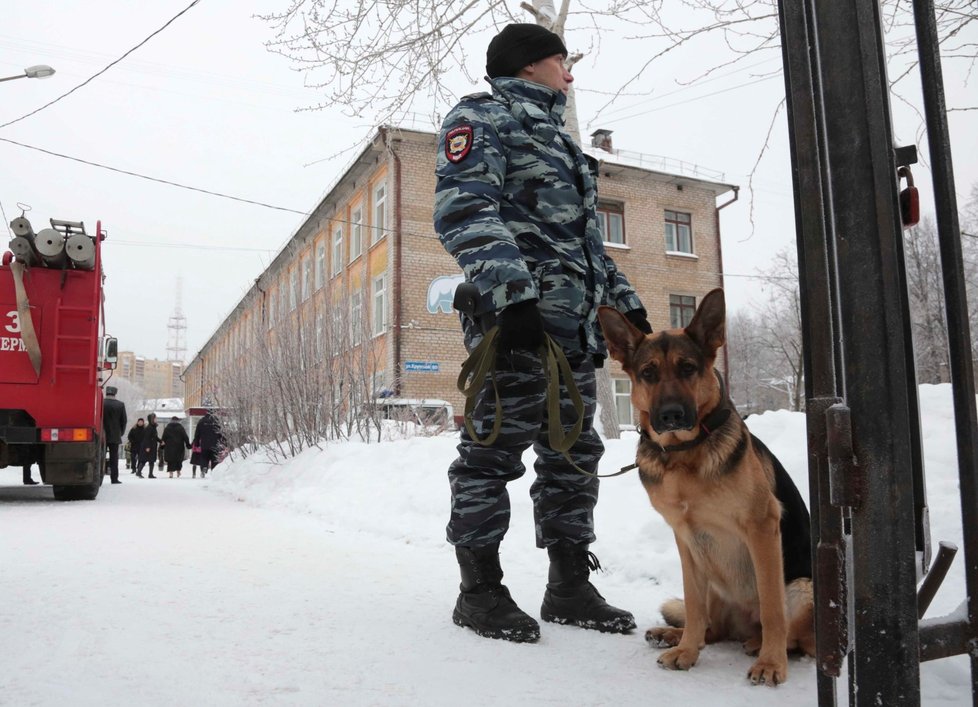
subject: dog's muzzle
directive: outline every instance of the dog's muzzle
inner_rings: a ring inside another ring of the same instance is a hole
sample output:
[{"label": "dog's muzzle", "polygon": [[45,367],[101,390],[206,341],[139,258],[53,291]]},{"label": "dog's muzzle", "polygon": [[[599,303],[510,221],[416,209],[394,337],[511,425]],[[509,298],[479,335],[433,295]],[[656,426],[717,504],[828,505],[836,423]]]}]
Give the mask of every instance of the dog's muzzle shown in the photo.
[{"label": "dog's muzzle", "polygon": [[696,422],[696,416],[695,409],[677,402],[663,403],[650,417],[654,431],[660,434],[667,432],[693,429]]}]

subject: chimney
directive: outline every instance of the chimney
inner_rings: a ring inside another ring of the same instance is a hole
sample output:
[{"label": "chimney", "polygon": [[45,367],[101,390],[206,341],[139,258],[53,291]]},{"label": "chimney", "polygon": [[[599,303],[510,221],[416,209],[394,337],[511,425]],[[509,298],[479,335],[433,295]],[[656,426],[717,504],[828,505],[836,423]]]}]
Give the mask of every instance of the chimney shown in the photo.
[{"label": "chimney", "polygon": [[591,135],[591,146],[604,150],[610,153],[614,153],[611,135],[613,131],[605,129],[596,129]]}]

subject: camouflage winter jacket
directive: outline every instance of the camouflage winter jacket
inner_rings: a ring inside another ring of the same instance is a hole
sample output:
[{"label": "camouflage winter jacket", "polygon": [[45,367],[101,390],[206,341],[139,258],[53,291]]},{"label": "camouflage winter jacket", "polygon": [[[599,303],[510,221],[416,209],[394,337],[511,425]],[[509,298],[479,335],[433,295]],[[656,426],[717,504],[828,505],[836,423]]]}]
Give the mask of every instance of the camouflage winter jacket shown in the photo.
[{"label": "camouflage winter jacket", "polygon": [[623,312],[643,308],[639,298],[604,249],[596,217],[597,185],[584,154],[563,128],[564,94],[533,82],[504,76],[490,81],[494,93],[466,96],[446,117],[439,140],[434,225],[442,244],[461,266],[467,280],[477,285],[480,293],[479,313],[494,312],[520,301],[537,299],[547,332],[568,352],[607,353],[596,322],[597,305],[608,304]]}]

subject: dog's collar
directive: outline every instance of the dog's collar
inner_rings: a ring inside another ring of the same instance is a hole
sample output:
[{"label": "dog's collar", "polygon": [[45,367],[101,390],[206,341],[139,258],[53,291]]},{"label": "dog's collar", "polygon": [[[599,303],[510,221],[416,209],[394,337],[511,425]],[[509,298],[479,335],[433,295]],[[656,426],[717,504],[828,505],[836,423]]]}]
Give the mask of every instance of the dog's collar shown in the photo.
[{"label": "dog's collar", "polygon": [[720,404],[703,419],[699,426],[699,434],[693,439],[671,445],[661,445],[652,440],[650,436],[644,428],[639,429],[641,439],[660,453],[667,453],[686,450],[695,447],[701,443],[728,420],[732,412],[728,398],[724,381],[719,371],[714,371],[720,386]]}]

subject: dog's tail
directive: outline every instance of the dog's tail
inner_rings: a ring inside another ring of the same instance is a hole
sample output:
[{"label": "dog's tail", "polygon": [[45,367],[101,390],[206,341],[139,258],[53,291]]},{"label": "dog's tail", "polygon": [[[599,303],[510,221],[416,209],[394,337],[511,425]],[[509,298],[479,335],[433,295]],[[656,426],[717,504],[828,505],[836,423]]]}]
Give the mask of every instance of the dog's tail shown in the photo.
[{"label": "dog's tail", "polygon": [[660,609],[665,622],[670,626],[677,628],[684,628],[686,619],[685,605],[683,600],[676,598],[665,601]]}]

